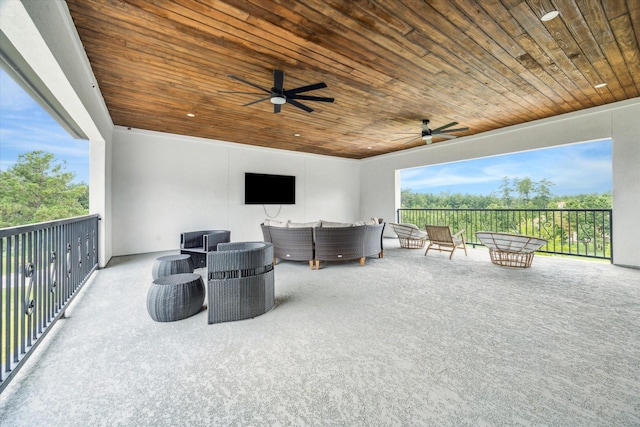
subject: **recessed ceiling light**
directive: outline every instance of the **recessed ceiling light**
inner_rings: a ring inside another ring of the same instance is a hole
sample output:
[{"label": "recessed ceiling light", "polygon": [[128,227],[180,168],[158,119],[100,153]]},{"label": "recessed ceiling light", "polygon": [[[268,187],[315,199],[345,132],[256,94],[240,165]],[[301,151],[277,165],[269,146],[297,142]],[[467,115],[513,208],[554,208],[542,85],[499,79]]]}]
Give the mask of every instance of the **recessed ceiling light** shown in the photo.
[{"label": "recessed ceiling light", "polygon": [[541,18],[542,21],[545,22],[549,21],[555,18],[559,15],[559,11],[555,10],[554,10],[544,14]]},{"label": "recessed ceiling light", "polygon": [[299,137],[302,135],[298,133],[295,133],[294,135],[295,137]]},{"label": "recessed ceiling light", "polygon": [[602,88],[608,85],[606,84],[608,83],[601,83],[597,84],[593,87],[596,88]]},{"label": "recessed ceiling light", "polygon": [[195,115],[194,113],[187,113],[187,116],[192,118],[196,116]]}]

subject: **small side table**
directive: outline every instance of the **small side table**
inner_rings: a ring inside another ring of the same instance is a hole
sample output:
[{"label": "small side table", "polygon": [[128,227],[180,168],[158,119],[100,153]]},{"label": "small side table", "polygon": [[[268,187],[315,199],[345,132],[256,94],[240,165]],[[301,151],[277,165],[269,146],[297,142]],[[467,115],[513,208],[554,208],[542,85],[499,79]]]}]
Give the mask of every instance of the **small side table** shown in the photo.
[{"label": "small side table", "polygon": [[152,276],[154,280],[163,277],[183,273],[193,273],[194,269],[194,265],[190,255],[181,254],[179,255],[172,255],[162,256],[156,259],[154,262],[152,270]]}]

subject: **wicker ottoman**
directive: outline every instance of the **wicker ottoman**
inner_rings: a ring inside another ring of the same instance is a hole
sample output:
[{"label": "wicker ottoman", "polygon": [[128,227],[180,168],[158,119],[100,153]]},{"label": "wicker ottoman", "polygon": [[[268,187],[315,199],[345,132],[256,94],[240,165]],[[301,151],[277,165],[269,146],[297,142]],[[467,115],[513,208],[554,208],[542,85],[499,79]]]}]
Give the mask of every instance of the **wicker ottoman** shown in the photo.
[{"label": "wicker ottoman", "polygon": [[155,260],[152,269],[152,276],[154,280],[163,277],[175,274],[186,273],[193,273],[194,269],[194,265],[190,255],[184,254],[178,255],[169,255],[160,257]]},{"label": "wicker ottoman", "polygon": [[191,316],[199,312],[202,308],[205,296],[205,290],[202,278],[199,274],[189,273],[183,273],[162,277],[154,280],[148,292],[147,299],[147,309],[150,316],[153,320],[160,322],[166,322],[180,320]]}]

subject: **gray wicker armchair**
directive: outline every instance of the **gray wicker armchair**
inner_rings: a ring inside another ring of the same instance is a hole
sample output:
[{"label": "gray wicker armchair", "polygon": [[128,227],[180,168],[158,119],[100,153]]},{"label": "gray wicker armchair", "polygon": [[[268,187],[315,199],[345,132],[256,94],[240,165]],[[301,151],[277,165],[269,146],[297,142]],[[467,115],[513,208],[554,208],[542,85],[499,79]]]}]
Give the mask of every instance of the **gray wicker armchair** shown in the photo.
[{"label": "gray wicker armchair", "polygon": [[272,309],[275,303],[274,287],[273,250],[273,244],[266,242],[234,242],[219,244],[216,252],[208,252],[207,257],[207,276],[208,320],[209,324],[252,318],[263,314]]}]

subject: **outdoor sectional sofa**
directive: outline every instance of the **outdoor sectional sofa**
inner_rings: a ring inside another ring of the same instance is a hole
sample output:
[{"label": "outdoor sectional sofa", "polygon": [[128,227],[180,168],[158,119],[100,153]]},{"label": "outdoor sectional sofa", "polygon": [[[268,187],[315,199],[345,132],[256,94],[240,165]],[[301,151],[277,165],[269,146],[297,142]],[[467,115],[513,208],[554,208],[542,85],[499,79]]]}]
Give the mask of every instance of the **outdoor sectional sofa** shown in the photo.
[{"label": "outdoor sectional sofa", "polygon": [[325,221],[320,221],[308,223],[278,222],[268,220],[261,224],[264,240],[274,245],[274,265],[277,259],[296,261],[308,261],[311,269],[319,269],[320,261],[334,261],[359,259],[361,266],[365,264],[366,257],[383,257],[383,246],[382,241],[385,224],[381,218],[372,218],[371,220],[354,223],[340,223]]}]

